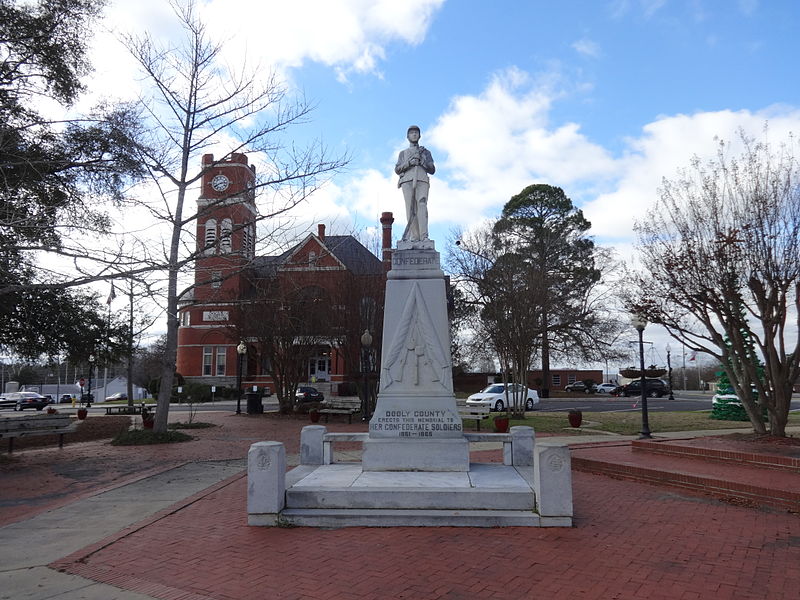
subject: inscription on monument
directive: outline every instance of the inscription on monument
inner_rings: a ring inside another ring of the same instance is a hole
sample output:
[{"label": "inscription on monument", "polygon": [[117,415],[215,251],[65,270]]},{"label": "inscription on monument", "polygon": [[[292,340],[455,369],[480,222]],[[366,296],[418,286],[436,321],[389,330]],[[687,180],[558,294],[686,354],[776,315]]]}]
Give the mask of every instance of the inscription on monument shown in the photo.
[{"label": "inscription on monument", "polygon": [[438,433],[443,432],[462,431],[462,423],[444,410],[388,410],[385,414],[374,417],[370,425],[371,429],[377,432],[395,433],[397,437],[410,438],[417,438],[436,437]]}]

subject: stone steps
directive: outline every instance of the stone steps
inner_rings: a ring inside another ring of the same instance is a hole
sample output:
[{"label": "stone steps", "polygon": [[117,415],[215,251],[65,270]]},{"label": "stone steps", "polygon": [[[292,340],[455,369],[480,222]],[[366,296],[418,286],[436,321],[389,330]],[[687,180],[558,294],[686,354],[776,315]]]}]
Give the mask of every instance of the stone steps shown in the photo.
[{"label": "stone steps", "polygon": [[286,508],[355,509],[370,509],[381,508],[405,510],[411,509],[434,510],[507,510],[532,511],[535,507],[535,498],[531,490],[511,491],[500,488],[464,489],[396,488],[379,488],[359,489],[354,487],[337,489],[327,487],[305,488],[290,488],[286,493]]},{"label": "stone steps", "polygon": [[571,517],[542,517],[531,511],[499,510],[438,510],[354,509],[299,509],[287,508],[282,511],[281,518],[285,523],[298,526],[325,527],[347,527],[351,526],[372,527],[410,526],[421,527],[503,527],[522,526],[526,527],[571,526],[572,522]]}]

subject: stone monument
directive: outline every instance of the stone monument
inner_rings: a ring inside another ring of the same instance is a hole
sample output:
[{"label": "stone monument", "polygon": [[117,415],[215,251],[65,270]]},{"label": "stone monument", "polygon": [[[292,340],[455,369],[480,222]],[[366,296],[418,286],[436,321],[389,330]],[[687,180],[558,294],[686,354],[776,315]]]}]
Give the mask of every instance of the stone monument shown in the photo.
[{"label": "stone monument", "polygon": [[408,223],[392,257],[392,266],[387,277],[382,354],[377,406],[370,423],[369,440],[364,444],[363,469],[367,471],[417,470],[422,471],[469,471],[469,442],[464,438],[453,390],[449,331],[444,274],[440,267],[440,256],[433,241],[428,239],[427,208],[429,184],[428,176],[436,171],[430,151],[418,144],[420,133],[418,126],[410,126],[407,133],[409,148],[400,152],[395,169],[406,204]]},{"label": "stone monument", "polygon": [[[285,474],[285,449],[278,442],[262,442],[252,445],[248,460],[248,523],[254,525],[292,524],[320,527],[361,526],[570,526],[572,522],[572,493],[569,449],[563,445],[536,445],[533,427],[513,427],[510,433],[464,433],[453,389],[445,281],[434,242],[428,238],[427,205],[430,175],[435,172],[433,157],[419,142],[420,128],[413,126],[406,132],[410,146],[400,153],[395,169],[406,204],[407,227],[393,254],[386,286],[383,338],[377,406],[366,433],[332,433],[322,426],[306,426],[301,433],[300,465]],[[492,443],[502,446],[503,464],[469,463],[469,442]],[[362,443],[361,462],[336,462],[335,443]]]}]

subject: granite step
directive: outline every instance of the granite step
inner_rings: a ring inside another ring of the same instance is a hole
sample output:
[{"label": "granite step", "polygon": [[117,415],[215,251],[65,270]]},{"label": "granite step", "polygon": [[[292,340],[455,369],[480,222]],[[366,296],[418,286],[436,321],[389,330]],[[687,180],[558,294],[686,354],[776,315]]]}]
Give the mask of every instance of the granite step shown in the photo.
[{"label": "granite step", "polygon": [[571,526],[572,520],[568,517],[542,517],[531,511],[497,510],[404,510],[382,509],[292,509],[288,508],[281,512],[281,518],[285,523],[298,526],[323,527],[389,527],[393,526],[450,527],[526,527]]},{"label": "granite step", "polygon": [[337,488],[322,487],[316,488],[304,487],[302,488],[290,488],[286,493],[286,507],[291,508],[343,508],[372,509],[380,507],[390,509],[422,509],[427,510],[446,509],[469,510],[533,510],[535,506],[535,498],[531,489],[510,491],[502,488],[464,489],[396,488]]}]

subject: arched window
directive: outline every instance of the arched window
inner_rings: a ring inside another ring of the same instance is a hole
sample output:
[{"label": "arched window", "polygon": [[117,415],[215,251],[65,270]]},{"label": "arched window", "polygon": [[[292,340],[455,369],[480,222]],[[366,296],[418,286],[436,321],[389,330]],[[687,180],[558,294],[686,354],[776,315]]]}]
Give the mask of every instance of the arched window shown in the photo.
[{"label": "arched window", "polygon": [[231,238],[232,234],[232,223],[231,219],[227,218],[222,221],[220,229],[220,248],[222,253],[231,253],[232,242]]},{"label": "arched window", "polygon": [[217,224],[215,219],[209,219],[205,224],[205,236],[204,241],[205,251],[207,254],[211,254],[215,252],[215,248],[217,235]]}]

